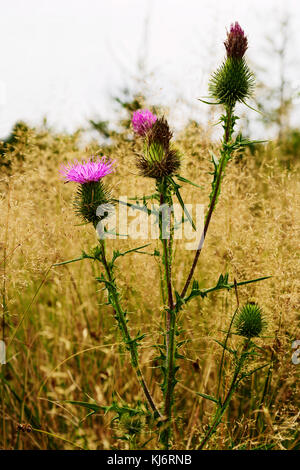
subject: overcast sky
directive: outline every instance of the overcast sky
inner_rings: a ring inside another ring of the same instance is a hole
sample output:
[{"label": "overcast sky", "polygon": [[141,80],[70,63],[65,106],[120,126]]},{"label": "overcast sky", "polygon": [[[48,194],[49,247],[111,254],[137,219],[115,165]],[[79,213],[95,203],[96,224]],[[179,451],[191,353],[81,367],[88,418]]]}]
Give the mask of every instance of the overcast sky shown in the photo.
[{"label": "overcast sky", "polygon": [[[72,131],[78,126],[86,126],[89,118],[114,118],[114,105],[109,97],[118,94],[123,86],[133,86],[136,75],[138,58],[146,58],[145,67],[149,74],[142,86],[146,89],[150,102],[172,106],[174,120],[186,119],[190,113],[206,113],[197,99],[206,94],[208,73],[218,65],[224,55],[223,41],[230,23],[237,20],[245,30],[249,39],[248,59],[254,69],[266,68],[265,75],[269,84],[276,85],[279,78],[279,70],[266,40],[268,34],[276,43],[278,23],[289,11],[291,15],[291,27],[287,73],[294,89],[300,86],[298,55],[300,40],[300,2],[295,0],[70,0],[1,0],[0,33],[1,54],[0,97],[0,138],[8,134],[15,121],[22,119],[38,125],[45,115],[51,125],[60,130]],[[189,110],[189,102],[193,109]]]}]

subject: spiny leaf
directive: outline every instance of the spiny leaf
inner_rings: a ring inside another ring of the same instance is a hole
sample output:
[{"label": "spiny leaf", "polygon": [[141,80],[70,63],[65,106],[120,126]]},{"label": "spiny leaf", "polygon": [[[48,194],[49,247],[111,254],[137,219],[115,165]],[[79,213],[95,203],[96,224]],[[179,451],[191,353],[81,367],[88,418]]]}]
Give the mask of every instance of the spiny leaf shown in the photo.
[{"label": "spiny leaf", "polygon": [[151,243],[149,243],[144,245],[143,245],[136,248],[131,249],[124,252],[120,252],[119,250],[114,250],[112,259],[112,263],[119,257],[125,256],[127,254],[135,252],[139,253],[143,253],[138,251],[138,250],[142,249],[151,245]]},{"label": "spiny leaf", "polygon": [[204,398],[214,402],[218,404],[219,402],[216,398],[209,395],[198,392],[194,392],[198,395]]},{"label": "spiny leaf", "polygon": [[215,102],[209,102],[202,99],[198,98],[198,100],[206,104],[211,105],[219,105],[222,103],[218,102],[214,103]]},{"label": "spiny leaf", "polygon": [[209,152],[212,158],[212,161],[215,167],[216,168],[217,168],[219,164],[219,160],[215,154],[210,150]]},{"label": "spiny leaf", "polygon": [[[207,296],[207,294],[218,290],[225,289],[230,290],[234,288],[234,283],[228,283],[228,278],[229,276],[227,272],[224,276],[221,274],[215,286],[210,288],[201,290],[198,287],[200,286],[194,280],[193,284],[192,289],[189,295],[184,300],[186,303],[196,296],[199,296],[203,298]],[[239,286],[246,285],[252,283],[257,282],[271,278],[273,276],[266,276],[250,280],[237,282],[236,285]]]},{"label": "spiny leaf", "polygon": [[180,186],[174,181],[172,177],[168,177],[168,179],[171,183],[173,186],[175,193],[180,204],[184,212],[192,226],[195,231],[196,231],[196,227],[188,211],[180,194],[179,190]]},{"label": "spiny leaf", "polygon": [[95,413],[101,410],[104,410],[105,408],[104,406],[96,405],[98,404],[94,403],[80,401],[66,400],[65,403],[67,403],[72,404],[76,406],[80,406],[88,409],[93,411]]},{"label": "spiny leaf", "polygon": [[190,184],[194,186],[202,189],[203,187],[204,186],[200,186],[195,183],[194,183],[187,179],[177,174],[176,176],[178,180],[179,180],[186,183]]},{"label": "spiny leaf", "polygon": [[94,257],[87,255],[84,251],[81,256],[77,258],[73,259],[58,263],[53,264],[53,267],[69,264],[75,262],[80,261],[84,259],[94,259]]},{"label": "spiny leaf", "polygon": [[251,371],[247,373],[243,373],[240,378],[239,381],[239,382],[245,378],[250,376],[252,375],[259,370],[260,370],[270,365],[270,364],[267,363],[263,365],[258,367]]},{"label": "spiny leaf", "polygon": [[120,204],[130,207],[130,208],[139,210],[146,213],[150,216],[153,214],[158,215],[158,213],[154,208],[150,209],[148,209],[146,205],[140,206],[142,205],[137,204],[133,204],[120,200],[116,199],[112,199],[113,202],[117,202]]},{"label": "spiny leaf", "polygon": [[224,349],[231,353],[231,354],[236,355],[236,350],[234,350],[230,348],[225,344],[215,339],[213,340],[218,344]]}]

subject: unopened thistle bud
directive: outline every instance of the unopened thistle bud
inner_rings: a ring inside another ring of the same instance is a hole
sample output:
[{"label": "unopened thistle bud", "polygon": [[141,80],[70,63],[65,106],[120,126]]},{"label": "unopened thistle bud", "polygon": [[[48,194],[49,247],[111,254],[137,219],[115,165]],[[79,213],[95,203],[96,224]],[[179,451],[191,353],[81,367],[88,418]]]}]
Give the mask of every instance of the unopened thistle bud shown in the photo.
[{"label": "unopened thistle bud", "polygon": [[227,57],[230,58],[242,59],[248,47],[248,40],[244,33],[243,29],[241,27],[238,22],[234,22],[236,23],[230,27],[230,31],[227,35],[227,39],[224,43],[227,53]]},{"label": "unopened thistle bud", "polygon": [[178,151],[172,147],[171,143],[172,133],[169,128],[169,126],[165,118],[158,118],[146,135],[144,146],[144,154],[138,156],[137,165],[143,176],[158,179],[160,179],[166,176],[170,176],[177,172],[180,167],[180,156]]},{"label": "unopened thistle bud", "polygon": [[150,130],[157,119],[157,116],[147,109],[143,109],[145,110],[138,110],[133,113],[132,122],[132,126],[135,133],[140,136],[145,136],[149,130]]},{"label": "unopened thistle bud", "polygon": [[234,323],[236,329],[236,333],[249,339],[253,337],[259,337],[266,325],[261,308],[255,303],[249,302],[242,307],[237,316]]},{"label": "unopened thistle bud", "polygon": [[227,39],[224,43],[227,53],[227,57],[223,64],[212,76],[209,85],[209,90],[211,95],[218,103],[233,108],[237,102],[243,102],[252,95],[255,81],[254,76],[243,57],[248,47],[248,40],[238,22],[231,26],[230,31],[227,35]]},{"label": "unopened thistle bud", "polygon": [[[87,161],[80,163],[77,161],[61,168],[61,173],[67,182],[75,182],[79,184],[74,202],[74,207],[77,214],[80,215],[85,222],[93,223],[95,227],[98,222],[106,217],[109,213],[112,203],[110,191],[106,188],[102,181],[102,178],[114,171],[114,161],[110,161],[105,157],[95,159],[91,158]],[[102,211],[102,216],[97,215],[97,210],[99,206],[103,207],[107,207],[107,211]]]}]

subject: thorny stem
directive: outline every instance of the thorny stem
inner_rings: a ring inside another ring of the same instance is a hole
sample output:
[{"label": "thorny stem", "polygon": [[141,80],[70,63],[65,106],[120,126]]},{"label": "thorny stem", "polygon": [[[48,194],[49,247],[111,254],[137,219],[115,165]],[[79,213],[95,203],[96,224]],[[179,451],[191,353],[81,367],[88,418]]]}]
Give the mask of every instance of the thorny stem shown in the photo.
[{"label": "thorny stem", "polygon": [[172,402],[173,404],[173,393],[176,382],[175,379],[175,362],[176,342],[175,338],[176,324],[176,314],[173,309],[170,316],[170,325],[168,333],[169,335],[169,343],[167,353],[166,386],[164,411],[166,419],[166,427],[163,434],[163,442],[167,450],[169,447],[169,442],[171,434]]},{"label": "thorny stem", "polygon": [[217,393],[216,395],[219,400],[220,392],[220,390],[224,361],[227,344],[231,331],[232,326],[236,315],[239,309],[239,299],[237,285],[236,279],[234,279],[234,285],[236,298],[237,302],[237,306],[232,317],[225,340],[223,349],[222,354],[219,371],[218,374],[218,380]]},{"label": "thorny stem", "polygon": [[219,169],[217,178],[216,182],[206,217],[203,232],[200,240],[199,245],[194,258],[192,266],[183,289],[181,295],[181,299],[185,296],[194,274],[195,269],[201,252],[208,229],[213,212],[216,206],[216,203],[219,192],[222,179],[223,173],[226,163],[227,157],[227,153],[225,148],[229,141],[231,137],[232,131],[232,116],[233,108],[226,108],[226,124],[224,132],[223,145],[223,151],[222,156],[219,163]]},{"label": "thorny stem", "polygon": [[144,378],[141,369],[139,365],[138,355],[136,347],[134,340],[131,336],[126,323],[125,314],[123,311],[119,301],[119,296],[111,268],[108,263],[106,257],[104,240],[100,240],[101,249],[102,255],[101,260],[105,269],[109,283],[108,291],[112,301],[115,314],[117,318],[120,329],[123,335],[124,340],[130,352],[132,364],[137,376],[138,380],[141,385],[147,400],[150,406],[154,413],[155,417],[161,417],[161,414],[157,408],[152,397]]},{"label": "thorny stem", "polygon": [[225,413],[233,394],[234,393],[239,381],[238,380],[239,375],[244,364],[245,358],[244,354],[249,348],[250,339],[247,339],[245,342],[239,359],[228,391],[223,403],[220,403],[212,423],[205,435],[199,446],[199,450],[202,450],[203,448],[216,430],[221,421],[224,414]]},{"label": "thorny stem", "polygon": [[[2,340],[5,348],[5,337],[6,317],[8,313],[8,310],[6,298],[6,272],[7,250],[8,238],[9,226],[10,202],[10,185],[8,185],[7,210],[6,222],[5,227],[4,249],[3,256],[3,279],[2,302],[3,309],[2,322]],[[6,449],[6,432],[5,409],[4,392],[4,388],[2,385],[1,390],[2,414],[3,438],[3,448]],[[2,367],[4,370],[4,363]]]},{"label": "thorny stem", "polygon": [[[172,405],[173,399],[173,392],[175,384],[175,359],[176,343],[175,339],[176,323],[176,313],[174,307],[171,279],[172,242],[172,227],[170,226],[170,238],[168,243],[162,232],[161,220],[160,222],[160,231],[163,248],[163,258],[165,269],[165,274],[168,296],[168,308],[166,311],[166,361],[165,384],[165,397],[164,412],[166,421],[165,424],[165,428],[162,434],[162,441],[166,449],[169,449],[169,444],[171,432]],[[160,206],[161,208],[166,201],[165,187],[163,183],[162,191],[160,195]],[[170,224],[171,226],[171,213],[170,215]]]},{"label": "thorny stem", "polygon": [[[174,306],[172,289],[171,278],[171,255],[169,251],[170,245],[162,232],[161,221],[160,223],[161,240],[163,247],[163,257],[165,269],[165,275],[167,288],[168,298],[168,302],[169,310],[167,313],[166,329],[167,331],[167,347],[168,349],[169,337],[169,333],[171,317],[171,311],[173,310]],[[165,197],[163,193],[161,193],[160,198],[160,207],[162,207],[165,202]]]},{"label": "thorny stem", "polygon": [[261,414],[260,412],[263,406],[266,399],[269,388],[273,370],[275,355],[275,350],[276,344],[278,340],[278,335],[280,327],[280,324],[279,327],[275,334],[275,343],[273,346],[270,361],[270,363],[264,385],[262,396],[258,408],[257,406],[258,411],[255,423],[254,431],[256,430],[258,433],[258,428]]}]

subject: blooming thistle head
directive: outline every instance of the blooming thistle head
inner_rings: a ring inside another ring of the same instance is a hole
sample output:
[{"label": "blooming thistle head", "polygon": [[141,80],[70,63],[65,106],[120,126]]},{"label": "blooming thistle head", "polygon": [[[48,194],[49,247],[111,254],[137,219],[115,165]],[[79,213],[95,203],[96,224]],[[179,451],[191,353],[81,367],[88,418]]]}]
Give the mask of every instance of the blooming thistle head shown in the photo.
[{"label": "blooming thistle head", "polygon": [[[96,226],[98,222],[107,216],[112,203],[110,191],[103,185],[102,178],[114,171],[114,161],[110,161],[105,157],[94,159],[92,156],[89,160],[81,162],[76,161],[61,168],[61,173],[67,182],[75,182],[79,184],[74,202],[74,206],[76,213],[80,215],[84,221],[92,223]],[[97,215],[97,210],[99,206],[106,207],[108,208],[107,212],[104,211],[102,216]]]},{"label": "blooming thistle head", "polygon": [[262,311],[262,310],[257,304],[252,302],[249,302],[243,306],[239,312],[234,322],[235,327],[238,335],[243,336],[249,339],[253,337],[259,337],[266,325]]},{"label": "blooming thistle head", "polygon": [[227,53],[227,58],[212,76],[209,83],[209,91],[212,98],[216,100],[218,104],[222,104],[226,107],[234,108],[236,102],[243,102],[252,95],[255,82],[254,75],[250,70],[244,58],[245,52],[248,46],[248,41],[246,36],[240,25],[236,22],[234,25],[232,24],[226,40],[224,43]]},{"label": "blooming thistle head", "polygon": [[67,165],[63,166],[61,169],[61,175],[65,178],[66,182],[76,182],[82,184],[99,181],[100,179],[114,171],[113,164],[114,166],[114,161],[109,160],[104,155],[102,158],[98,157],[95,161],[92,156],[89,160],[80,162],[76,161]]},{"label": "blooming thistle head", "polygon": [[231,58],[242,59],[248,47],[248,40],[243,30],[237,21],[235,24],[231,24],[230,30],[227,34],[227,38],[224,43],[227,53],[227,57]]},{"label": "blooming thistle head", "polygon": [[178,152],[171,144],[172,133],[165,118],[161,118],[157,119],[147,134],[144,143],[144,153],[138,156],[137,165],[143,176],[154,178],[158,180],[166,176],[170,176],[178,170],[180,166],[180,156]]},{"label": "blooming thistle head", "polygon": [[157,116],[147,109],[142,109],[144,110],[138,110],[133,113],[132,120],[132,124],[134,132],[138,135],[144,137],[152,127],[155,122],[156,122],[157,118]]}]

